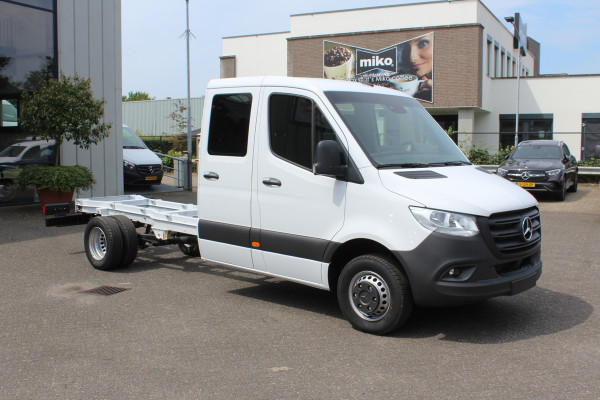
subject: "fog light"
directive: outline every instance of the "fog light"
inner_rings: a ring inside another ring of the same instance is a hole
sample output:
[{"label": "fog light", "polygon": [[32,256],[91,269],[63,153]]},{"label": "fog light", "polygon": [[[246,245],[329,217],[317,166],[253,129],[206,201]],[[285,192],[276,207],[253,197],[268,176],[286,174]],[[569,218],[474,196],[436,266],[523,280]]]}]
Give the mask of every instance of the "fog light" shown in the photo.
[{"label": "fog light", "polygon": [[461,270],[458,268],[452,268],[448,271],[448,275],[453,278],[459,277],[461,273]]}]

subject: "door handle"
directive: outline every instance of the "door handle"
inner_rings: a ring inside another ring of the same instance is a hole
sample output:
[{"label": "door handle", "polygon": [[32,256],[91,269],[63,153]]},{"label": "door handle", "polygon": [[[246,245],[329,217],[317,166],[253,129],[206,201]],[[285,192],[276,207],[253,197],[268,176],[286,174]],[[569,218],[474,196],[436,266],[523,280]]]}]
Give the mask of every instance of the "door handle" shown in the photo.
[{"label": "door handle", "polygon": [[272,187],[280,187],[282,183],[281,182],[281,181],[275,178],[264,178],[262,182],[263,182],[264,185]]},{"label": "door handle", "polygon": [[208,180],[217,180],[219,179],[219,175],[217,173],[213,172],[207,172],[205,173],[204,173],[203,177]]}]

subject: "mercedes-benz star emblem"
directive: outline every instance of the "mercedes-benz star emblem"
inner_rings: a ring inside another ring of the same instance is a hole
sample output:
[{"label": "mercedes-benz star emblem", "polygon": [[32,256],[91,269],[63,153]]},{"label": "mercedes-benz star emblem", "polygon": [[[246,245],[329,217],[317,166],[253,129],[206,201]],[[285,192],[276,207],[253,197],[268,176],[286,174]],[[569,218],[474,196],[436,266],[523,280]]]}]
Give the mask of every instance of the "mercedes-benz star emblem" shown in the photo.
[{"label": "mercedes-benz star emblem", "polygon": [[521,174],[521,178],[524,180],[528,180],[531,176],[529,172],[526,171]]},{"label": "mercedes-benz star emblem", "polygon": [[148,170],[149,168],[149,172],[153,172],[153,166],[149,166]]},{"label": "mercedes-benz star emblem", "polygon": [[531,219],[529,217],[525,217],[522,221],[521,227],[522,231],[522,237],[527,241],[531,240],[532,236],[533,236],[532,225]]}]

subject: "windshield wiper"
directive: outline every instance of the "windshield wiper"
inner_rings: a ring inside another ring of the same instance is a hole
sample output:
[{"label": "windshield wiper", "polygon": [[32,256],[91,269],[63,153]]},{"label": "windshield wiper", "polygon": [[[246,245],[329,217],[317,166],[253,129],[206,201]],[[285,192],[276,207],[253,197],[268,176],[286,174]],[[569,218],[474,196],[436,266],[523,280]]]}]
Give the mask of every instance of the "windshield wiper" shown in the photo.
[{"label": "windshield wiper", "polygon": [[468,165],[472,165],[472,163],[464,161],[445,161],[447,162],[443,162],[431,163],[428,165],[432,166],[455,166]]},{"label": "windshield wiper", "polygon": [[400,163],[396,164],[382,164],[377,167],[378,168],[426,168],[430,166],[430,164],[422,163]]},{"label": "windshield wiper", "polygon": [[124,149],[144,149],[144,147],[138,146],[123,146]]}]

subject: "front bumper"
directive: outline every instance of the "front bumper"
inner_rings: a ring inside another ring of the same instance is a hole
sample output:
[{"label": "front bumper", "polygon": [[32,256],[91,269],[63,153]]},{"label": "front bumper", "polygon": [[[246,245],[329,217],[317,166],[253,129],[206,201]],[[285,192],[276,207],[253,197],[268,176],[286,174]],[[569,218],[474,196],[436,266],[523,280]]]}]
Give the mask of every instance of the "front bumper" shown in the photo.
[{"label": "front bumper", "polygon": [[152,171],[149,170],[148,166],[137,166],[133,169],[124,167],[124,183],[127,185],[147,185],[160,184],[162,180],[163,174],[162,166],[159,168],[158,166],[152,169]]},{"label": "front bumper", "polygon": [[397,251],[393,253],[404,267],[412,289],[415,304],[422,306],[445,306],[467,304],[502,295],[514,295],[534,287],[542,272],[541,243],[518,255],[507,256],[491,250],[481,233],[471,238],[452,237],[434,232],[422,243],[412,251]]}]

